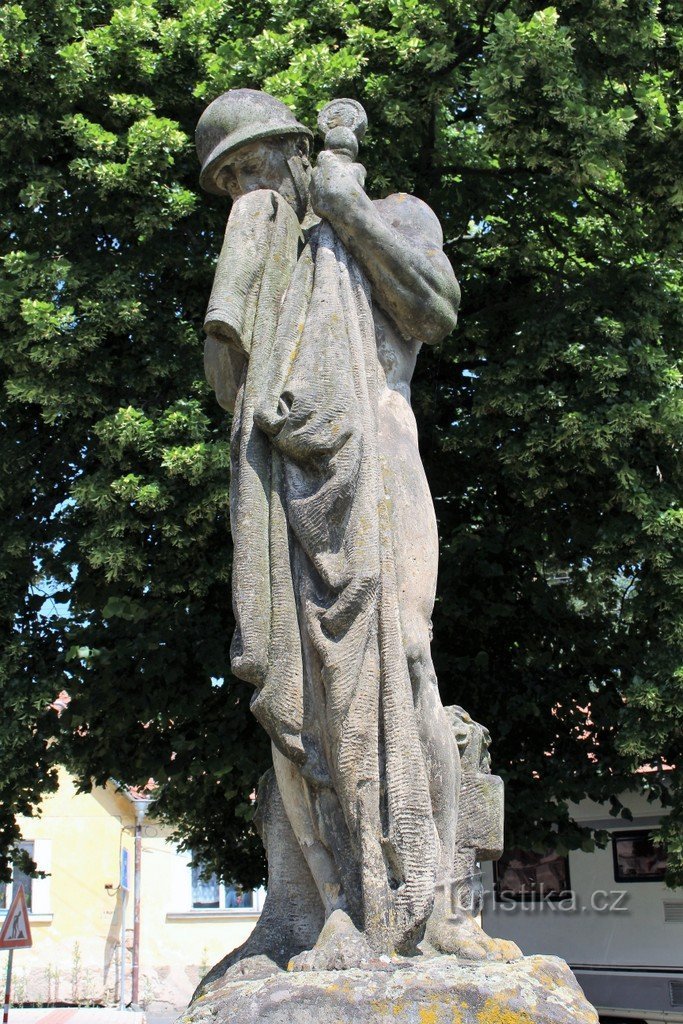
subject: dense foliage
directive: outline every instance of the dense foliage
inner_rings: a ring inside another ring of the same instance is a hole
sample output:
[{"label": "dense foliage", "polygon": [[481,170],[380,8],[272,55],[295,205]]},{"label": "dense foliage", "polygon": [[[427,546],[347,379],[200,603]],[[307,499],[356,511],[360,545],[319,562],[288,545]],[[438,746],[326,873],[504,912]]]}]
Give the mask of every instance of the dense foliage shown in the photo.
[{"label": "dense foliage", "polygon": [[[662,769],[683,759],[683,531],[681,447],[683,124],[681,7],[636,0],[562,0],[547,10],[525,0],[21,0],[0,9],[0,214],[2,218],[0,492],[5,528],[1,544],[0,857],[16,838],[14,819],[54,783],[54,764],[66,761],[84,780],[167,781],[159,804],[192,849],[247,885],[261,877],[262,863],[250,830],[251,792],[268,758],[267,743],[248,712],[249,689],[226,675],[231,628],[227,509],[229,424],[202,380],[201,321],[228,207],[199,193],[191,134],[205,102],[230,86],[262,87],[283,99],[311,126],[322,103],[337,95],[356,96],[368,110],[370,129],[362,151],[372,195],[406,189],[424,198],[439,214],[464,295],[461,326],[441,348],[422,355],[413,396],[443,540],[434,650],[444,701],[460,703],[494,732],[494,767],[506,777],[510,841],[543,844],[557,821],[556,845],[590,848],[591,840],[571,819],[569,801],[613,800],[634,784],[672,804],[667,834],[674,877],[683,878],[683,780]],[[60,719],[47,706],[64,686],[74,699]]]}]

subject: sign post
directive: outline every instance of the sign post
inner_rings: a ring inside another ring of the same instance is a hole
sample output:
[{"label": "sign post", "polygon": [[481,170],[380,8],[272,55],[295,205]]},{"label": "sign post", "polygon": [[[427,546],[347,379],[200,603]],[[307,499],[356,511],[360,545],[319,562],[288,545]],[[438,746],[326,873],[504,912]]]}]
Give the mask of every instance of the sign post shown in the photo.
[{"label": "sign post", "polygon": [[3,1024],[7,1024],[8,1020],[11,991],[11,984],[14,950],[18,948],[27,948],[32,946],[32,941],[27,906],[23,886],[19,886],[9,909],[0,933],[0,949],[8,949],[7,971],[3,1009]]},{"label": "sign post", "polygon": [[121,852],[120,878],[119,885],[121,896],[121,920],[120,943],[119,986],[119,1009],[124,1011],[126,1007],[125,994],[125,966],[126,944],[126,912],[129,889],[129,852],[124,847]]},{"label": "sign post", "polygon": [[3,1024],[7,1024],[9,1015],[9,1011],[11,988],[11,981],[14,949],[9,949],[8,954],[5,993],[3,1008]]}]

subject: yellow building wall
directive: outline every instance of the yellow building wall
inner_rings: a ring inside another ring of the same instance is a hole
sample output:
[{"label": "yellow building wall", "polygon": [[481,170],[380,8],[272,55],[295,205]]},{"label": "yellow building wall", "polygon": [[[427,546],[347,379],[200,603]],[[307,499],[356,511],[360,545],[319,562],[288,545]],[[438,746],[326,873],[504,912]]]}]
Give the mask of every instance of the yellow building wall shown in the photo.
[{"label": "yellow building wall", "polygon": [[163,829],[152,823],[143,827],[142,881],[143,907],[141,917],[141,995],[147,1003],[165,1001],[185,1007],[201,976],[231,950],[242,944],[251,932],[259,913],[239,910],[211,911],[193,911],[189,854],[180,854],[166,841]]},{"label": "yellow building wall", "polygon": [[[34,842],[37,866],[49,873],[45,880],[33,880],[32,949],[16,951],[14,958],[14,1003],[96,1002],[117,1003],[122,899],[118,886],[122,847],[129,851],[129,893],[126,914],[126,1002],[130,1002],[130,968],[133,920],[134,813],[132,803],[112,785],[84,795],[77,792],[72,779],[62,771],[58,791],[45,800],[40,818],[21,819],[23,839]],[[189,854],[180,854],[168,841],[165,829],[149,817],[142,827],[140,1000],[147,1005],[185,1007],[202,973],[247,938],[259,914],[245,911],[192,911]],[[4,970],[7,954],[0,954],[0,970]]]}]

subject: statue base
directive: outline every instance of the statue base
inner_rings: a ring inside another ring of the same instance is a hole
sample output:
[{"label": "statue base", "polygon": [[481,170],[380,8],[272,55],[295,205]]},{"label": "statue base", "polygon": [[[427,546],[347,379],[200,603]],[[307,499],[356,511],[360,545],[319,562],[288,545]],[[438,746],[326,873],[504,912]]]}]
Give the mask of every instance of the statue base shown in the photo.
[{"label": "statue base", "polygon": [[588,1002],[566,963],[557,957],[529,956],[511,963],[463,963],[450,955],[388,961],[374,969],[355,969],[330,971],[283,971],[266,957],[255,957],[234,965],[223,978],[207,985],[179,1019],[179,1024],[381,1024],[567,1024],[597,1024],[597,1013]]}]

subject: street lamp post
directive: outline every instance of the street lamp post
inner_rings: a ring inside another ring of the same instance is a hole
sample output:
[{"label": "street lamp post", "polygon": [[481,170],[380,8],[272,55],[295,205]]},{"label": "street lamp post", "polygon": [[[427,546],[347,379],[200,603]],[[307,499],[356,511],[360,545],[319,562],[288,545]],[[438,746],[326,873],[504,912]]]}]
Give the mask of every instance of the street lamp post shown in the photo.
[{"label": "street lamp post", "polygon": [[135,813],[134,877],[134,900],[132,965],[131,980],[131,1007],[135,1009],[139,1008],[140,933],[141,879],[142,857],[142,828],[148,809],[154,798],[131,795]]}]

